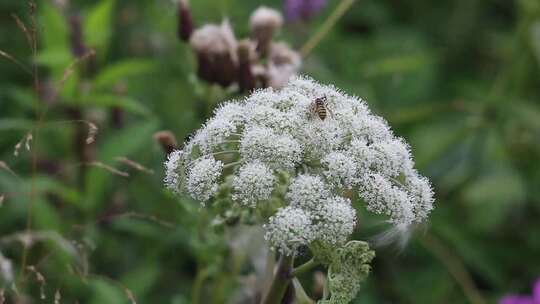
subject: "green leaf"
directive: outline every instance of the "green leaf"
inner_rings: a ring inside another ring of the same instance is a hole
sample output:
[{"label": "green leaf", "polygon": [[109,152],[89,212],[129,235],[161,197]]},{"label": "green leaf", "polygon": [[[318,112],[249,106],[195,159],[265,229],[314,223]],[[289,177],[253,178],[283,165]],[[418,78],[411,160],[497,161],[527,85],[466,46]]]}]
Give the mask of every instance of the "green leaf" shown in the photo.
[{"label": "green leaf", "polygon": [[448,150],[459,142],[464,140],[468,135],[470,128],[461,124],[449,123],[437,123],[416,128],[416,129],[411,136],[411,143],[414,152],[417,165],[418,168],[423,168],[437,160],[445,154]]},{"label": "green leaf", "polygon": [[519,175],[509,171],[505,172],[498,172],[494,174],[485,176],[467,186],[463,193],[464,199],[469,203],[468,207],[472,215],[472,223],[476,227],[482,229],[487,232],[491,231],[505,219],[511,209],[524,202],[526,195],[526,189],[524,184]]},{"label": "green leaf", "polygon": [[99,279],[94,279],[96,280],[92,280],[93,296],[92,300],[89,302],[92,304],[115,303],[121,304],[123,303],[127,303],[127,299],[125,295],[118,286],[114,285],[111,281]]},{"label": "green leaf", "polygon": [[115,64],[111,65],[103,69],[95,78],[94,83],[94,89],[101,89],[111,87],[115,85],[119,81],[125,78],[143,74],[146,74],[150,72],[155,68],[155,64],[150,60],[132,59],[134,60],[124,60]]},{"label": "green leaf", "polygon": [[0,119],[0,131],[22,130],[28,130],[33,126],[34,122],[30,120],[25,119],[9,118],[2,118],[4,119]]},{"label": "green leaf", "polygon": [[396,73],[405,73],[417,70],[424,67],[432,65],[434,60],[430,58],[425,54],[412,54],[404,55],[403,54],[393,57],[381,58],[377,60],[366,63],[363,69],[363,72],[366,77],[377,77],[389,75],[393,75]]},{"label": "green leaf", "polygon": [[88,46],[96,49],[98,57],[103,58],[107,50],[112,32],[112,19],[116,0],[102,0],[90,11],[84,23],[84,38]]},{"label": "green leaf", "polygon": [[145,115],[149,115],[150,113],[147,108],[138,101],[128,96],[108,95],[89,95],[81,97],[79,100],[78,98],[79,105],[87,106],[106,107],[118,107],[123,109],[123,110],[137,114]]},{"label": "green leaf", "polygon": [[69,33],[66,21],[64,17],[58,9],[52,5],[45,1],[40,5],[41,11],[41,29],[40,38],[43,44],[46,49],[65,50],[69,50],[68,32]]},{"label": "green leaf", "polygon": [[50,205],[48,201],[41,199],[36,199],[33,204],[31,211],[32,211],[31,215],[34,223],[35,228],[42,230],[50,230],[59,231],[61,228],[62,221],[60,216],[57,214],[55,209]]},{"label": "green leaf", "polygon": [[455,225],[443,221],[439,221],[432,226],[434,231],[444,239],[457,255],[461,257],[466,266],[483,276],[486,281],[496,286],[504,286],[504,282],[506,282],[503,271],[497,264],[496,260],[494,258],[490,253],[485,251],[482,243],[475,239],[470,230],[466,229],[466,226],[462,225]]},{"label": "green leaf", "polygon": [[[72,60],[72,56],[69,50],[67,49],[50,48],[46,48],[38,53],[35,59],[36,63],[52,68],[58,71],[62,70],[68,67]],[[59,76],[58,74],[54,76]]]},{"label": "green leaf", "polygon": [[[152,120],[148,122],[136,125],[122,130],[107,138],[104,143],[100,146],[98,157],[96,159],[102,162],[107,163],[112,162],[115,157],[122,156],[130,157],[134,153],[152,143],[152,135],[157,128],[157,122]],[[114,175],[100,168],[90,168],[86,181],[87,183],[86,187],[88,195],[85,197],[89,201],[83,205],[90,210],[97,204],[102,204],[107,203],[106,197],[108,189],[114,186],[112,181],[123,178]]]},{"label": "green leaf", "polygon": [[143,296],[151,289],[153,285],[159,277],[160,274],[159,269],[159,265],[152,261],[147,261],[139,265],[135,265],[134,264],[135,268],[130,270],[127,274],[124,275],[122,280],[128,288],[134,292],[137,296]]},{"label": "green leaf", "polygon": [[65,18],[56,7],[53,6],[44,2],[41,8],[41,26],[40,39],[42,42],[43,47],[38,53],[36,59],[36,63],[44,65],[48,67],[52,70],[53,78],[55,79],[59,78],[72,59],[70,51],[69,36],[69,32]]}]

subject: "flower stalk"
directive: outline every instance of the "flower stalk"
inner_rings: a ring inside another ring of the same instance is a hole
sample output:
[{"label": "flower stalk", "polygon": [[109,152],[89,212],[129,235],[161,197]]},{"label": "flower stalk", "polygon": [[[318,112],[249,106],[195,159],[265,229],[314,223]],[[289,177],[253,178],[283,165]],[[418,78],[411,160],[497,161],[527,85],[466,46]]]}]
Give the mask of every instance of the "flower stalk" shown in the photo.
[{"label": "flower stalk", "polygon": [[318,262],[313,258],[307,262],[301,265],[296,268],[295,267],[291,273],[292,278],[293,277],[295,277],[312,269],[319,265],[319,262]]},{"label": "flower stalk", "polygon": [[302,47],[300,51],[303,58],[307,57],[311,52],[323,39],[330,31],[344,14],[348,11],[350,7],[354,4],[355,0],[342,0],[339,4],[329,17],[326,20],[321,27]]},{"label": "flower stalk", "polygon": [[293,265],[294,259],[293,255],[282,255],[279,260],[276,271],[267,294],[265,296],[261,302],[261,304],[280,304],[283,297],[292,278],[291,273]]}]

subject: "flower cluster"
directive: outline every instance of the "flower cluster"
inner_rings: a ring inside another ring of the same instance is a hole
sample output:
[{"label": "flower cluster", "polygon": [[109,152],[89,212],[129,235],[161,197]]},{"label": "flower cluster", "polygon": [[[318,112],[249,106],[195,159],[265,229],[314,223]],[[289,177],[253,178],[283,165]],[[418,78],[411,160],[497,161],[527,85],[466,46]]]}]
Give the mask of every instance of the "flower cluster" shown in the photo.
[{"label": "flower cluster", "polygon": [[197,56],[198,68],[198,77],[210,83],[215,83],[225,87],[235,84],[240,91],[248,91],[256,88],[271,87],[278,88],[284,86],[289,78],[297,73],[301,65],[301,56],[289,47],[286,43],[274,41],[274,36],[281,28],[283,24],[283,17],[279,11],[266,7],[260,7],[253,12],[249,21],[252,37],[238,41],[229,23],[226,19],[220,25],[212,24],[207,24],[195,29],[187,0],[180,0],[178,14],[178,32],[181,40],[188,41]]},{"label": "flower cluster", "polygon": [[[433,194],[429,181],[415,170],[409,147],[403,139],[395,136],[383,119],[371,113],[365,102],[358,98],[346,95],[333,87],[319,84],[309,78],[295,77],[280,91],[270,88],[257,91],[244,100],[225,103],[216,110],[213,117],[187,142],[182,150],[171,153],[167,162],[166,186],[175,191],[186,192],[203,203],[215,196],[219,189],[229,188],[231,201],[250,210],[272,210],[265,226],[266,238],[272,247],[286,254],[294,253],[299,247],[317,244],[327,246],[342,246],[353,231],[357,221],[355,212],[348,195],[356,191],[368,210],[387,215],[390,222],[401,227],[424,221],[433,207]],[[324,108],[328,115],[322,120],[314,107],[316,99],[324,100]],[[275,201],[282,202],[276,206]]]}]

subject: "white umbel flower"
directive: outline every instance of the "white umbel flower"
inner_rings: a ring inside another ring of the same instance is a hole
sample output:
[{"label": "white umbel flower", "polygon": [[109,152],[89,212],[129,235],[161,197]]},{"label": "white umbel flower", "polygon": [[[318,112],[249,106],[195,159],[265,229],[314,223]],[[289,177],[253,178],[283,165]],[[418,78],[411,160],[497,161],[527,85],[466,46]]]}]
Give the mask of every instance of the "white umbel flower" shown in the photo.
[{"label": "white umbel flower", "polygon": [[329,187],[320,176],[303,174],[296,177],[290,185],[286,197],[290,204],[293,206],[308,210],[317,210],[321,204],[323,204],[330,195],[330,191]]},{"label": "white umbel flower", "polygon": [[301,160],[301,154],[302,152],[300,144],[293,138],[286,134],[279,135],[269,128],[259,127],[254,127],[245,131],[245,132],[240,144],[240,151],[243,157],[247,160],[260,160],[268,164],[272,167],[277,169],[278,168],[289,170],[293,169],[297,163]]},{"label": "white umbel flower", "polygon": [[245,108],[243,105],[236,102],[232,102],[228,103],[222,104],[214,111],[214,119],[222,119],[230,122],[235,125],[240,125],[244,123],[245,117]]},{"label": "white umbel flower", "polygon": [[341,245],[345,243],[349,235],[352,234],[356,224],[356,216],[355,211],[351,204],[350,200],[340,197],[336,197],[329,200],[319,208],[316,212],[312,212],[312,220],[314,224],[316,239],[322,242],[333,245]]},{"label": "white umbel flower", "polygon": [[234,177],[232,185],[234,191],[233,200],[237,201],[243,205],[254,208],[258,202],[269,199],[274,187],[275,178],[271,170],[264,164],[258,161],[253,161],[255,162],[248,163],[242,166],[239,170],[238,175]]},{"label": "white umbel flower", "polygon": [[167,161],[165,163],[165,167],[166,169],[164,181],[166,188],[174,192],[180,191],[181,172],[182,168],[181,160],[183,151],[177,150],[169,154]]},{"label": "white umbel flower", "polygon": [[217,146],[221,144],[236,131],[236,125],[230,120],[219,117],[216,117],[208,122],[205,127],[202,129],[195,135],[194,140],[199,146],[202,150],[206,152],[210,152],[216,148]]},{"label": "white umbel flower", "polygon": [[[167,172],[165,184],[174,191],[186,191],[193,197],[203,202],[213,197],[220,188],[220,206],[224,206],[222,195],[230,195],[241,207],[254,208],[257,212],[247,214],[262,214],[267,217],[277,210],[267,226],[267,238],[274,247],[286,251],[294,250],[298,244],[307,244],[314,239],[333,244],[341,243],[349,237],[356,222],[356,216],[351,204],[340,197],[345,190],[358,192],[361,203],[370,211],[388,216],[390,222],[396,226],[403,227],[424,221],[433,208],[433,193],[429,181],[415,170],[410,148],[405,141],[394,134],[384,119],[371,113],[366,102],[356,97],[347,95],[332,86],[325,86],[305,77],[295,77],[282,89],[257,90],[243,100],[223,104],[214,112],[214,116],[185,145],[182,151],[172,155],[166,164]],[[323,119],[312,110],[316,99],[322,99],[328,115]],[[219,178],[223,172],[233,178]],[[266,200],[270,204],[258,204]]]},{"label": "white umbel flower", "polygon": [[187,192],[196,200],[203,202],[205,202],[211,198],[218,191],[218,184],[217,182],[221,174],[223,166],[223,162],[218,161],[211,157],[207,156],[196,160],[189,170],[187,181]]},{"label": "white umbel flower", "polygon": [[336,151],[337,152],[332,152],[326,155],[321,161],[325,169],[323,174],[330,183],[336,187],[341,188],[346,188],[351,189],[357,182],[357,164],[354,159],[345,153]]},{"label": "white umbel flower", "polygon": [[392,181],[380,174],[375,173],[365,177],[362,181],[360,196],[367,202],[367,209],[373,212],[390,216],[390,221],[399,224],[409,224],[414,221],[413,206],[411,201],[406,191],[393,184]]},{"label": "white umbel flower", "polygon": [[248,105],[247,108],[246,120],[248,124],[253,125],[269,128],[279,133],[291,133],[298,129],[299,127],[296,115],[293,113],[284,112],[269,106],[259,105]]},{"label": "white umbel flower", "polygon": [[418,174],[415,170],[414,170],[409,173],[406,180],[406,183],[410,198],[413,204],[413,211],[415,215],[415,221],[420,222],[426,219],[433,208],[434,196],[433,190],[431,184],[427,178]]},{"label": "white umbel flower", "polygon": [[380,142],[372,144],[371,147],[374,151],[373,156],[374,157],[372,165],[376,171],[386,175],[394,177],[399,175],[399,174],[412,167],[412,162],[407,144],[403,140],[399,140],[395,140]]},{"label": "white umbel flower", "polygon": [[289,206],[281,209],[273,216],[269,219],[269,223],[264,227],[266,230],[265,238],[269,243],[271,247],[278,250],[285,255],[289,255],[297,250],[300,246],[309,244],[314,239],[314,233],[312,223],[309,212],[305,211],[301,209]]}]

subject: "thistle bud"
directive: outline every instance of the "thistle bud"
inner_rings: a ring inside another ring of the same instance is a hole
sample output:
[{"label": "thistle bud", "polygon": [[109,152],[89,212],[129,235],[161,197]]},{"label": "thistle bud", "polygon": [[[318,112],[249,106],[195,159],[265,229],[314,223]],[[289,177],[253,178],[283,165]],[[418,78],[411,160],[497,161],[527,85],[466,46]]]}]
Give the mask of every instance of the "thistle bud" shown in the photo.
[{"label": "thistle bud", "polygon": [[185,41],[189,41],[190,38],[193,31],[193,22],[191,12],[188,4],[188,0],[179,0],[178,7],[177,15],[178,19],[178,24],[177,33],[180,40]]},{"label": "thistle bud", "polygon": [[174,135],[171,131],[165,130],[161,131],[157,131],[153,136],[155,141],[159,143],[161,146],[164,152],[168,155],[177,149],[177,141]]},{"label": "thistle bud", "polygon": [[270,47],[268,64],[266,74],[266,82],[269,87],[278,88],[285,86],[291,77],[297,74],[301,66],[301,57],[297,52],[293,50],[285,43],[272,43]]},{"label": "thistle bud", "polygon": [[250,18],[250,26],[253,37],[257,43],[257,50],[262,57],[266,56],[269,50],[270,44],[274,34],[283,24],[283,18],[281,14],[276,10],[266,7],[262,6],[253,12]]},{"label": "thistle bud", "polygon": [[255,48],[254,44],[249,40],[241,40],[238,45],[238,58],[239,62],[238,73],[238,82],[239,88],[241,92],[249,91],[255,88],[256,84],[255,81],[255,77],[252,70],[252,62],[256,59]]},{"label": "thistle bud", "polygon": [[206,25],[194,31],[190,39],[190,44],[196,53],[198,62],[198,76],[210,83],[216,83],[226,88],[235,81],[237,77],[237,68],[238,64],[237,51],[237,42],[228,21],[224,21],[220,26],[212,24]]}]

